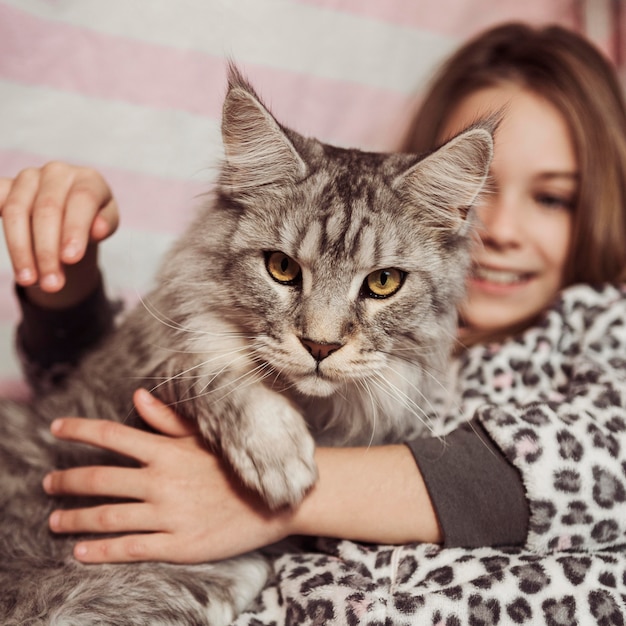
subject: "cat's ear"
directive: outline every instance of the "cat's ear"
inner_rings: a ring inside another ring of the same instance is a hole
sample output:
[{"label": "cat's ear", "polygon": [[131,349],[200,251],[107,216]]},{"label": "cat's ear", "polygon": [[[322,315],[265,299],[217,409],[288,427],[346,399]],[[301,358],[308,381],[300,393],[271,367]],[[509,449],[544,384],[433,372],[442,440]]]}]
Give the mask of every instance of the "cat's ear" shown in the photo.
[{"label": "cat's ear", "polygon": [[297,182],[307,175],[307,167],[286,132],[278,123],[234,65],[229,64],[229,85],[222,112],[222,135],[225,154],[225,161],[222,171],[223,181],[232,188],[244,191],[250,188],[274,184],[287,184]]},{"label": "cat's ear", "polygon": [[469,211],[476,202],[489,174],[489,170],[493,154],[493,136],[499,121],[492,119],[475,124],[451,139],[438,149],[427,156],[397,178],[394,185],[408,195],[409,203],[417,204],[431,211],[434,218],[453,227],[462,225]]}]

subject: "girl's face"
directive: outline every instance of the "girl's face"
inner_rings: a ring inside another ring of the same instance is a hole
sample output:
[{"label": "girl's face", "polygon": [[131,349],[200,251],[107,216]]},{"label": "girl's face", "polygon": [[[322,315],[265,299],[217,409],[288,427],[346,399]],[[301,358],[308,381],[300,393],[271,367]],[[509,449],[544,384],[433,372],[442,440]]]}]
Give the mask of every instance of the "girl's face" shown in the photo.
[{"label": "girl's face", "polygon": [[487,113],[505,108],[505,114],[496,134],[490,184],[482,201],[477,207],[481,245],[477,247],[473,271],[469,279],[467,297],[461,312],[464,323],[471,329],[490,332],[500,330],[530,320],[547,307],[563,284],[563,277],[571,239],[572,213],[578,187],[577,162],[569,131],[563,116],[550,102],[532,92],[513,85],[484,88],[465,98],[453,112],[445,128],[445,136],[451,136]]}]

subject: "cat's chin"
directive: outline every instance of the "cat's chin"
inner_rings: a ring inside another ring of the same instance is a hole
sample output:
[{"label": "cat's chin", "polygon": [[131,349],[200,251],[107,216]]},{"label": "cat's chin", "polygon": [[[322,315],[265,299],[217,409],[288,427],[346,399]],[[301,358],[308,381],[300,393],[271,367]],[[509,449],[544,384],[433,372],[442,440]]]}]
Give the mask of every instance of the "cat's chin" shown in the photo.
[{"label": "cat's chin", "polygon": [[328,397],[337,391],[337,385],[333,382],[327,379],[322,378],[318,376],[308,376],[293,382],[299,393],[307,396],[324,397]]}]

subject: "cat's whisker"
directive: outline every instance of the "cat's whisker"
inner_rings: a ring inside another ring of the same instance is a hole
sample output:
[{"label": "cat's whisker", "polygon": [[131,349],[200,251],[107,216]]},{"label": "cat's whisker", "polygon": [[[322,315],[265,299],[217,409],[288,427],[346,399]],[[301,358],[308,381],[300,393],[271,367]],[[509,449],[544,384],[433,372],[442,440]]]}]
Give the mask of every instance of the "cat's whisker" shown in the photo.
[{"label": "cat's whisker", "polygon": [[254,355],[258,357],[267,367],[270,371],[268,375],[272,373],[274,374],[274,383],[272,387],[276,387],[279,381],[282,383],[281,390],[286,391],[296,388],[296,382],[290,382],[285,387],[285,381],[290,380],[289,377],[284,376],[283,372],[275,363],[271,364],[262,357],[261,350],[264,346],[262,342],[257,340],[257,341],[253,343],[251,347]]},{"label": "cat's whisker", "polygon": [[[153,344],[152,343],[152,347],[157,350],[174,354],[202,355],[208,352],[204,349],[193,350],[187,349],[167,348],[169,347]],[[239,349],[244,350],[249,349],[249,346],[242,345]]]},{"label": "cat's whisker", "polygon": [[229,331],[216,332],[184,326],[175,320],[169,317],[157,308],[146,298],[139,296],[140,303],[150,315],[160,323],[174,330],[186,333],[217,338],[231,338],[233,337],[250,340],[255,338],[235,330]]},{"label": "cat's whisker", "polygon": [[[208,390],[208,389],[216,379],[226,371],[230,370],[236,363],[242,359],[249,359],[248,355],[245,354],[232,360],[217,371],[210,374],[208,379],[201,389],[199,391],[199,395],[206,395],[212,393],[245,377],[250,372],[244,372],[242,376],[219,387]],[[256,371],[257,367],[250,371]]]},{"label": "cat's whisker", "polygon": [[[228,391],[215,399],[215,402],[219,402],[233,393],[244,389],[265,379],[270,373],[265,374],[259,377],[257,373],[267,368],[266,364],[260,364],[254,368],[245,372],[239,377],[230,381],[226,384],[214,388],[207,391],[207,385],[200,392],[193,396],[187,397],[184,401],[194,400],[198,398],[213,394],[221,390],[228,389]],[[234,383],[241,383],[237,385]]]},{"label": "cat's whisker", "polygon": [[[168,406],[175,406],[187,402],[193,401],[206,396],[213,394],[222,389],[228,387],[228,385],[224,385],[208,390],[206,384],[203,388],[193,395],[188,395],[192,388],[190,387],[187,394],[179,399],[169,404]],[[257,379],[253,379],[238,386],[234,389],[230,389],[227,393],[215,399],[216,402],[218,402],[229,394],[239,389],[242,389],[263,379],[263,376]],[[245,380],[245,376],[254,376],[256,368],[255,370],[249,371],[238,380]]]},{"label": "cat's whisker", "polygon": [[[426,394],[422,390],[422,389],[400,371],[391,364],[389,364],[389,368],[394,374],[400,378],[425,401],[425,403],[430,410],[432,415],[436,415],[437,411]],[[423,369],[422,374],[429,377],[438,385],[444,393],[448,393],[446,387],[438,380],[427,369]],[[425,411],[424,411],[425,416],[429,414]],[[394,383],[388,383],[392,385]]]},{"label": "cat's whisker", "polygon": [[160,323],[174,330],[179,330],[189,332],[194,332],[193,329],[186,328],[178,322],[165,314],[160,310],[146,297],[139,295],[139,302],[150,315]]},{"label": "cat's whisker", "polygon": [[[442,397],[446,399],[444,404],[446,413],[453,411],[459,412],[461,409],[459,400],[453,392],[451,381],[451,375],[450,370],[442,370],[433,366],[431,369],[423,369],[422,374],[429,378],[431,383],[442,393]],[[415,387],[419,394],[425,397],[419,387]]]},{"label": "cat's whisker", "polygon": [[210,385],[213,380],[239,360],[246,357],[246,348],[242,347],[225,354],[213,357],[200,362],[178,373],[163,379],[160,383],[154,386],[150,389],[151,393],[163,386],[177,380],[199,379],[204,378],[207,374],[201,374],[190,376],[185,376],[189,373],[209,365],[214,361],[222,359],[230,354],[238,354],[244,351],[244,354],[232,359],[221,367],[218,371],[210,374],[210,378],[207,385]]},{"label": "cat's whisker", "polygon": [[433,430],[429,423],[431,418],[426,411],[418,404],[409,397],[401,390],[387,379],[384,375],[379,373],[377,376],[369,379],[371,383],[375,385],[381,391],[397,403],[399,403],[418,419],[431,433]]},{"label": "cat's whisker", "polygon": [[[447,379],[449,372],[433,364],[433,359],[429,359],[429,367],[421,370],[423,374],[429,378],[439,389],[447,395],[450,391],[442,381]],[[385,352],[390,359],[388,367],[397,374],[403,376],[400,372],[393,368],[391,364],[394,360],[401,361],[415,368],[415,363],[429,355],[429,353],[418,352],[411,348],[407,348],[408,351],[412,351],[413,358],[408,358],[404,356],[397,354],[396,349],[392,352]],[[404,380],[412,384],[409,379],[403,377]],[[430,355],[437,354],[433,350]],[[414,387],[419,390],[419,387]]]},{"label": "cat's whisker", "polygon": [[372,425],[372,430],[371,434],[370,439],[366,447],[371,447],[374,442],[376,430],[376,424],[377,424],[380,405],[368,384],[368,381],[364,379],[357,381],[357,385],[366,392],[369,398],[372,411],[373,420]]}]

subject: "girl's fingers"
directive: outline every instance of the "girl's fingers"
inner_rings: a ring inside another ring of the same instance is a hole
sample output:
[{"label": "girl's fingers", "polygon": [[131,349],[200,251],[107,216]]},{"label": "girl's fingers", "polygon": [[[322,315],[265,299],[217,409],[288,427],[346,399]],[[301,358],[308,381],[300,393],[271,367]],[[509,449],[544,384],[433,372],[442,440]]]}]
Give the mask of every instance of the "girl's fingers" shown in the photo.
[{"label": "girl's fingers", "polygon": [[112,197],[102,208],[99,213],[95,218],[91,227],[90,234],[90,239],[95,242],[99,242],[107,238],[115,232],[119,224],[119,211],[117,203]]},{"label": "girl's fingers", "polygon": [[111,466],[86,466],[51,472],[44,477],[43,486],[45,491],[50,495],[74,495],[110,497],[124,498],[142,500],[147,494],[142,480],[143,474],[134,468]]},{"label": "girl's fingers", "polygon": [[197,435],[197,429],[193,423],[186,419],[176,414],[174,410],[163,403],[144,389],[138,389],[135,393],[133,398],[136,409],[140,415],[151,427],[160,432],[171,437],[182,437]]},{"label": "girl's fingers", "polygon": [[116,230],[119,219],[118,207],[105,180],[94,170],[52,161],[41,168],[30,168],[22,171],[14,179],[0,178],[0,212],[8,248],[18,284],[28,286],[38,283],[43,292],[56,293],[63,287],[66,281],[64,265],[75,264],[83,259],[88,244],[103,240]]},{"label": "girl's fingers", "polygon": [[60,249],[68,193],[73,183],[74,173],[68,173],[67,168],[64,164],[52,163],[42,167],[39,188],[32,205],[32,221],[31,225],[34,251],[39,277],[39,285],[44,291],[53,292],[59,291],[64,283],[64,274],[61,266]]},{"label": "girl's fingers", "polygon": [[158,453],[160,436],[156,435],[119,423],[107,420],[76,418],[67,417],[55,420],[50,427],[53,435],[60,439],[83,443],[111,451],[136,460],[145,465]]},{"label": "girl's fingers", "polygon": [[79,542],[74,549],[74,555],[77,560],[86,563],[120,563],[157,560],[175,563],[188,563],[193,562],[193,556],[177,549],[168,533],[155,532],[146,534],[128,535],[113,538]]},{"label": "girl's fingers", "polygon": [[37,282],[38,274],[32,246],[30,209],[36,196],[39,184],[40,174],[39,170],[32,168],[23,171],[12,181],[8,190],[3,186],[5,197],[0,208],[4,232],[8,250],[14,270],[17,283],[23,286],[28,286]]},{"label": "girl's fingers", "polygon": [[154,530],[155,524],[155,514],[150,504],[145,503],[118,503],[110,505],[103,505],[80,509],[56,510],[49,517],[49,528],[56,533],[68,534],[97,532],[102,533],[147,532]]},{"label": "girl's fingers", "polygon": [[107,236],[113,232],[117,224],[110,228],[109,222],[118,220],[117,207],[113,200],[110,189],[102,177],[93,170],[81,170],[67,193],[61,248],[61,259],[66,263],[75,263],[81,259],[91,238],[92,229],[97,221],[101,219],[101,215],[106,211],[104,218],[106,225]]}]

